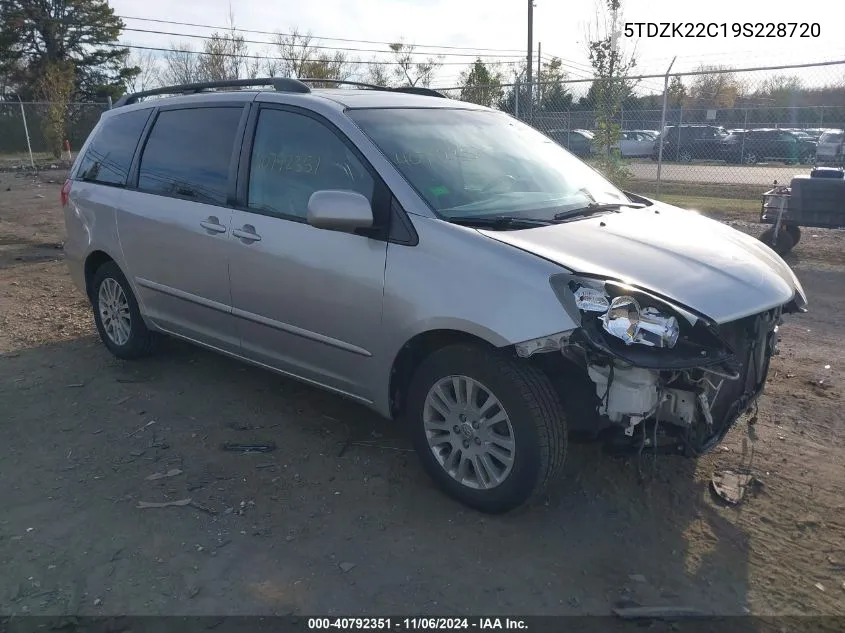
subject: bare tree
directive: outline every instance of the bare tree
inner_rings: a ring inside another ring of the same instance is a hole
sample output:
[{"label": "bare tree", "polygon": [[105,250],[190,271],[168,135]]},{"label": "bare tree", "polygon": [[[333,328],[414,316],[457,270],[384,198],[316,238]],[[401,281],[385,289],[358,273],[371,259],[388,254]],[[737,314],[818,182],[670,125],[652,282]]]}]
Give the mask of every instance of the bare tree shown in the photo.
[{"label": "bare tree", "polygon": [[729,67],[708,65],[701,64],[697,70],[706,72],[694,76],[688,94],[687,104],[692,107],[699,108],[733,108],[738,97],[743,95],[744,88],[736,73],[732,72]]},{"label": "bare tree", "polygon": [[287,76],[297,78],[305,76],[304,72],[306,64],[315,57],[316,49],[311,45],[312,39],[311,33],[301,34],[295,26],[290,34],[277,33],[275,42],[278,54],[281,59],[279,70]]},{"label": "bare tree", "polygon": [[389,44],[395,65],[393,69],[394,77],[401,85],[429,87],[436,71],[442,66],[442,56],[436,57],[429,57],[420,62],[414,60],[415,46],[401,41]]},{"label": "bare tree", "polygon": [[160,74],[159,61],[154,51],[142,50],[132,50],[124,61],[125,67],[141,69],[139,73],[127,79],[125,88],[129,92],[139,92],[154,88],[160,84]]},{"label": "bare tree", "polygon": [[[333,55],[323,52],[319,53],[312,59],[306,60],[302,65],[300,69],[301,73],[301,77],[320,79],[327,79],[343,81],[349,79],[353,74],[352,64],[343,51],[336,51]],[[328,82],[325,84],[314,83],[315,87],[332,87],[332,83]]]},{"label": "bare tree", "polygon": [[176,44],[171,46],[172,51],[166,53],[163,59],[163,63],[161,77],[162,82],[167,85],[176,85],[196,82],[200,80],[198,56],[191,46],[184,44]]},{"label": "bare tree", "polygon": [[383,61],[373,57],[367,65],[367,69],[363,76],[363,81],[374,85],[388,87],[392,86],[391,70],[388,65]]},{"label": "bare tree", "polygon": [[202,81],[221,81],[255,77],[259,66],[251,58],[248,46],[243,36],[239,34],[236,24],[234,14],[230,6],[228,18],[228,30],[221,33],[214,32],[209,39],[204,41],[203,52],[198,61],[198,73]]}]

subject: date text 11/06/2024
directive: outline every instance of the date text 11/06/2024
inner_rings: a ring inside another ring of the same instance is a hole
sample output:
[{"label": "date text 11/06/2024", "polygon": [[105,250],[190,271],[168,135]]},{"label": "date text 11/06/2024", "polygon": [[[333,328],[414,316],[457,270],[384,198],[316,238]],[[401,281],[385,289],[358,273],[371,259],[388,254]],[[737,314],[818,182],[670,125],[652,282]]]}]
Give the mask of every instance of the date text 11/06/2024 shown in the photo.
[{"label": "date text 11/06/2024", "polygon": [[624,28],[624,37],[671,38],[716,38],[720,37],[747,38],[818,38],[821,34],[820,23],[777,22],[736,23],[670,22],[626,22]]},{"label": "date text 11/06/2024", "polygon": [[496,617],[478,617],[474,618],[456,617],[441,618],[437,617],[371,618],[366,617],[334,618],[318,618],[308,618],[308,630],[331,630],[335,629],[357,631],[373,630],[396,631],[412,631],[416,630],[427,631],[468,630],[502,630],[527,631],[528,627],[526,621],[518,618]]}]

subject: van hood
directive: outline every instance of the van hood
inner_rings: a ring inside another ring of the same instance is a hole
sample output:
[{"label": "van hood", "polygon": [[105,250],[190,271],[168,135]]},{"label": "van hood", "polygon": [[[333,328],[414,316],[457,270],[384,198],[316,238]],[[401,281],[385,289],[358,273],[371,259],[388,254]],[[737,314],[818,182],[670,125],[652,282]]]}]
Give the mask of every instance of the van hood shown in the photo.
[{"label": "van hood", "polygon": [[718,323],[725,323],[789,303],[797,292],[806,304],[803,288],[787,264],[772,250],[757,239],[696,213],[654,201],[651,206],[640,209],[624,209],[620,212],[586,217],[559,224],[515,231],[480,230],[484,235],[559,264],[571,272],[620,281],[660,295],[708,317]]}]

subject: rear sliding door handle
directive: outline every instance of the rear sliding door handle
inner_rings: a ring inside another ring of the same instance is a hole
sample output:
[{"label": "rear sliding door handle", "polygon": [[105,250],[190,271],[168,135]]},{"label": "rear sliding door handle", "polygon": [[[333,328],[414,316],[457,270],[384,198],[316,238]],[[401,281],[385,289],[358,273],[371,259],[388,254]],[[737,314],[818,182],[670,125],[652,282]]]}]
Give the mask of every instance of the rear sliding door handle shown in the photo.
[{"label": "rear sliding door handle", "polygon": [[255,228],[251,225],[248,224],[239,229],[235,229],[232,231],[232,235],[248,243],[256,242],[261,240],[261,236],[257,234]]},{"label": "rear sliding door handle", "polygon": [[211,233],[221,233],[226,232],[227,229],[224,225],[220,224],[219,219],[215,216],[210,216],[205,220],[200,222],[200,226],[201,226],[207,231]]}]

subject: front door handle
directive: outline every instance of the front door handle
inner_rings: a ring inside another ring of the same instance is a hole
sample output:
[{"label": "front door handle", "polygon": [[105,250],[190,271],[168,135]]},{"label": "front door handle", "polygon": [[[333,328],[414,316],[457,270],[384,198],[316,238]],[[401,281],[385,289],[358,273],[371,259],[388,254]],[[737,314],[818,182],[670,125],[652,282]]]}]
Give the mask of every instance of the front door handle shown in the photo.
[{"label": "front door handle", "polygon": [[200,226],[211,233],[221,233],[226,232],[227,229],[224,225],[220,224],[219,219],[215,216],[210,216],[205,220],[200,222]]},{"label": "front door handle", "polygon": [[261,240],[261,236],[257,234],[254,226],[246,224],[240,229],[235,229],[232,231],[232,235],[239,238],[247,243],[253,243]]}]

